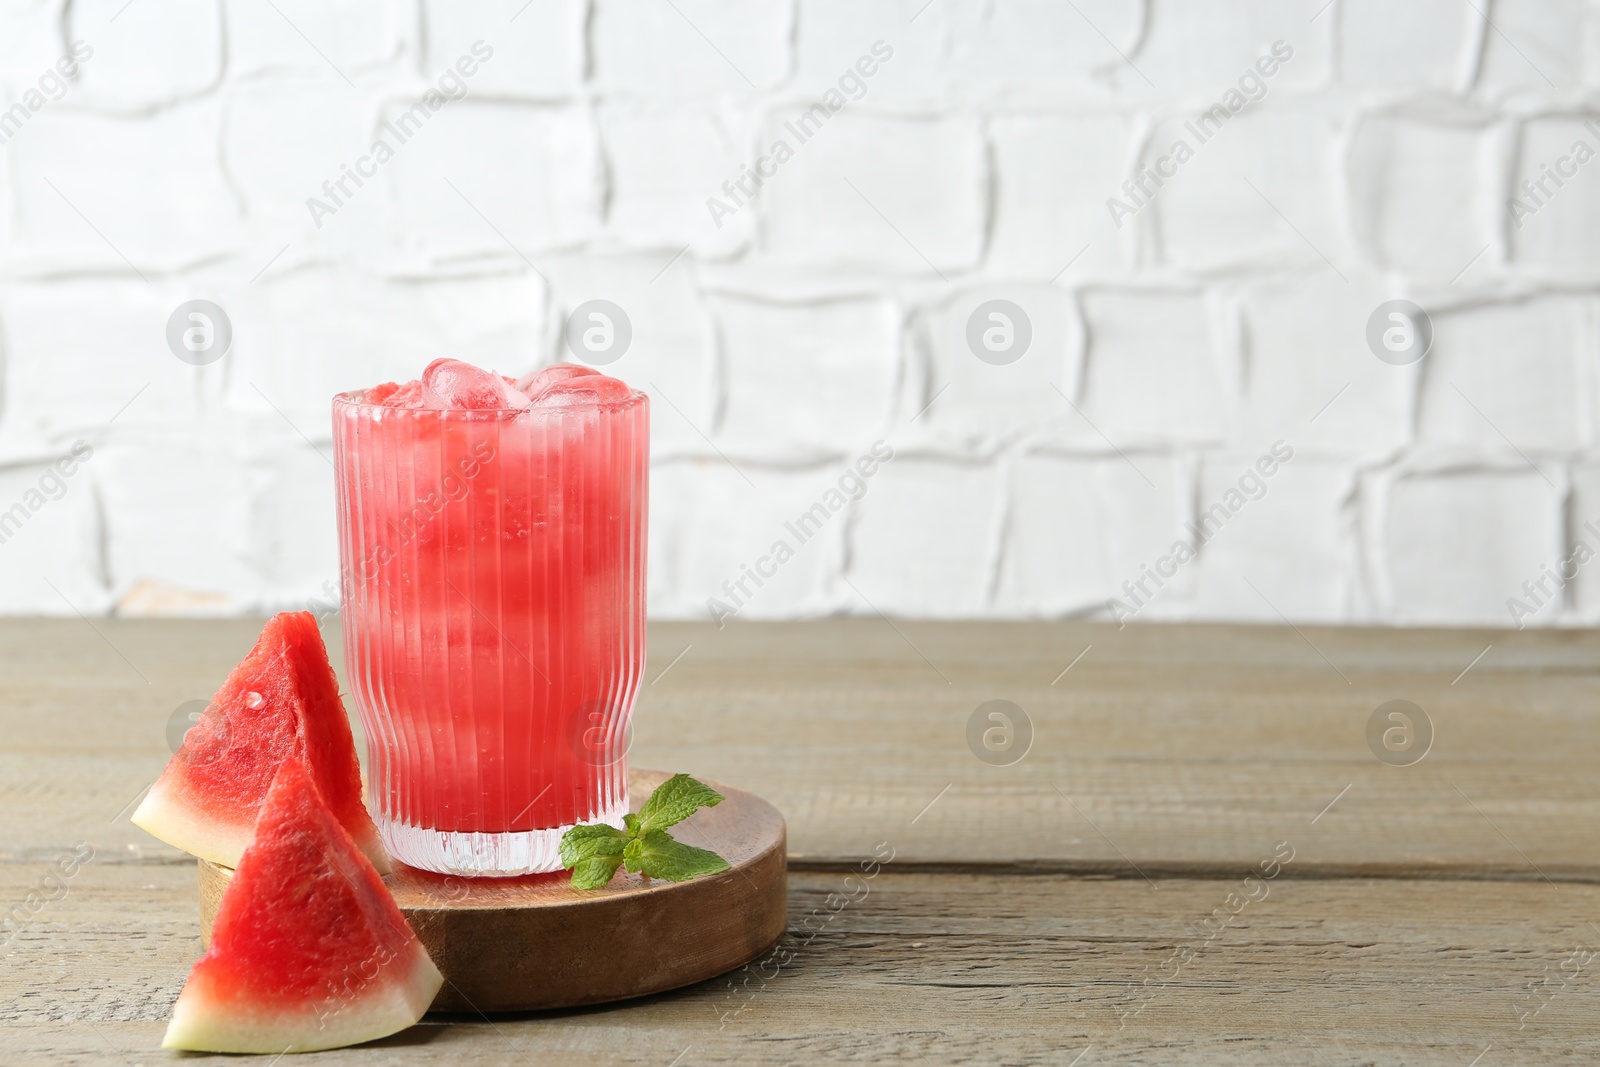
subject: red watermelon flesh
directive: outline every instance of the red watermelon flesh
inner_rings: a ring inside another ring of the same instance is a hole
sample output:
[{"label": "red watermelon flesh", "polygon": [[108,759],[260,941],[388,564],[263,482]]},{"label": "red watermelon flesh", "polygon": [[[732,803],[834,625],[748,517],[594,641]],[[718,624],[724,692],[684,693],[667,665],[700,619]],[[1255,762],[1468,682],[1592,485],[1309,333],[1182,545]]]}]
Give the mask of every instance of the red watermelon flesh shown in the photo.
[{"label": "red watermelon flesh", "polygon": [[209,949],[195,965],[176,1004],[162,1046],[197,1051],[276,1054],[332,1048],[377,1039],[414,1025],[426,1011],[444,981],[372,866],[322,800],[298,759],[283,761],[264,801],[254,835],[220,901]]},{"label": "red watermelon flesh", "polygon": [[271,617],[251,652],[235,667],[132,817],[133,822],[167,843],[224,866],[235,867],[251,838],[259,809],[280,763],[292,756],[302,761],[331,811],[380,871],[388,872],[390,864],[362,798],[360,774],[352,733],[320,632],[310,612],[292,612]]}]

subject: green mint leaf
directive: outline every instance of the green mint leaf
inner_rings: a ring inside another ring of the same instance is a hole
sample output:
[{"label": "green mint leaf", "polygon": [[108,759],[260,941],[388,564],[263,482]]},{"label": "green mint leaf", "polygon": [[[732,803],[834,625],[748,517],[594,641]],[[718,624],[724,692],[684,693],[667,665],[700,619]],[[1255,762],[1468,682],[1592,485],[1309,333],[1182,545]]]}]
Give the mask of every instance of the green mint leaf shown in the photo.
[{"label": "green mint leaf", "polygon": [[620,855],[627,839],[623,830],[604,824],[575,825],[564,834],[559,844],[559,853],[563,867],[572,868],[585,859]]},{"label": "green mint leaf", "polygon": [[602,888],[611,881],[622,861],[618,855],[592,856],[578,861],[573,867],[571,882],[572,888],[584,890]]},{"label": "green mint leaf", "polygon": [[689,817],[701,807],[715,806],[724,798],[714,790],[686,774],[677,774],[661,784],[643,804],[638,814],[638,832],[640,836],[665,829]]},{"label": "green mint leaf", "polygon": [[678,842],[665,832],[657,830],[649,832],[628,846],[630,851],[639,846],[638,863],[644,874],[650,877],[675,882],[683,881],[698,875],[715,873],[729,869],[729,864],[714,852]]},{"label": "green mint leaf", "polygon": [[648,797],[637,814],[624,814],[622,829],[603,824],[576,825],[563,835],[559,847],[562,866],[572,869],[571,886],[576,889],[597,889],[609,883],[620,867],[631,873],[644,873],[647,877],[676,882],[729,869],[729,864],[714,852],[676,842],[665,830],[705,807],[714,806],[724,799],[719,793],[686,774],[677,774],[665,781]]}]

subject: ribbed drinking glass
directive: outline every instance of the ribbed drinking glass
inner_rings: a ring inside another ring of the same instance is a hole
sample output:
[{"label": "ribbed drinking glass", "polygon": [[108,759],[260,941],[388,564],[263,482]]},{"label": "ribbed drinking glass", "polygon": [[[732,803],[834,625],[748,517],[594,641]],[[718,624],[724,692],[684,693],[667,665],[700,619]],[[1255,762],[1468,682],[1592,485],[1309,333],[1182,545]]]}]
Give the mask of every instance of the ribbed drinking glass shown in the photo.
[{"label": "ribbed drinking glass", "polygon": [[559,869],[558,841],[576,823],[618,822],[628,806],[626,757],[631,713],[645,654],[645,547],[648,471],[648,400],[637,391],[625,400],[503,410],[397,408],[365,403],[360,392],[335,397],[333,417],[347,673],[367,737],[370,804],[387,850],[413,867],[465,875],[508,875]]}]

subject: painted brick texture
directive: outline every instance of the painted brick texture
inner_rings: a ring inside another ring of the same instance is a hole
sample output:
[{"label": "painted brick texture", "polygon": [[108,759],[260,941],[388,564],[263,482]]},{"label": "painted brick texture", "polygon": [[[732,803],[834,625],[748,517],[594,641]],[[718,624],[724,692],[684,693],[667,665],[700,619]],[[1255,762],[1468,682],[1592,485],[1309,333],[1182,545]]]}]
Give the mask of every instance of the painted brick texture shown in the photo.
[{"label": "painted brick texture", "polygon": [[[174,1],[0,0],[0,613],[228,614],[304,606],[336,573],[327,399],[333,392],[411,375],[446,353],[514,374],[564,358],[564,320],[583,301],[611,299],[630,316],[632,347],[608,369],[653,395],[650,605],[657,617],[795,617],[825,614],[1563,625],[1600,623],[1600,564],[1551,580],[1580,539],[1600,553],[1600,319],[1600,9],[1578,2],[1182,0],[564,0]],[[223,361],[194,368],[167,350],[167,316],[194,297],[222,305],[235,334]],[[1399,298],[1427,310],[1433,346],[1420,363],[1385,363],[1368,342],[1373,312]],[[844,486],[844,502],[767,581],[738,583],[792,522]]]}]

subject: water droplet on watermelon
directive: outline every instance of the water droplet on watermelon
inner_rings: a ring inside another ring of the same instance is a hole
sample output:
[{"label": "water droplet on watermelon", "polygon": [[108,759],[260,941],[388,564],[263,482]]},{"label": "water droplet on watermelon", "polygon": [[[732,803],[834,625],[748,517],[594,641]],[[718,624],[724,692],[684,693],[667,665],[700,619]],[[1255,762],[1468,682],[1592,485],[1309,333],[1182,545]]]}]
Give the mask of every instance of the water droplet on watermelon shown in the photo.
[{"label": "water droplet on watermelon", "polygon": [[253,710],[261,708],[265,703],[265,699],[259,692],[251,691],[246,694],[245,701],[246,706]]}]

